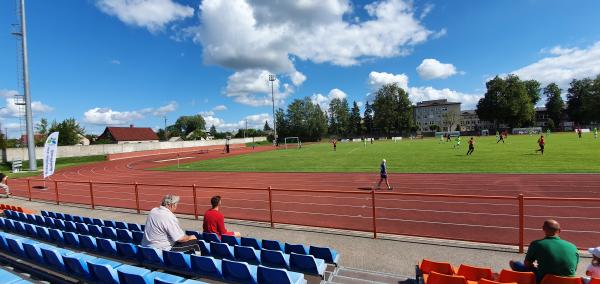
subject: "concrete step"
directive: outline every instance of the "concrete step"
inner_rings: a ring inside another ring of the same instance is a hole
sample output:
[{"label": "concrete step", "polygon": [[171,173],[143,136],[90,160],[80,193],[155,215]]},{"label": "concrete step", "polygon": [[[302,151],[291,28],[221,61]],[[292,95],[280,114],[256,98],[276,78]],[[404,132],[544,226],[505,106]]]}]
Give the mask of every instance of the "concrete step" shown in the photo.
[{"label": "concrete step", "polygon": [[340,267],[330,279],[327,283],[337,283],[360,284],[372,283],[383,284],[388,284],[409,283],[412,281],[406,277],[398,275],[391,274],[372,271],[368,271],[364,270]]}]

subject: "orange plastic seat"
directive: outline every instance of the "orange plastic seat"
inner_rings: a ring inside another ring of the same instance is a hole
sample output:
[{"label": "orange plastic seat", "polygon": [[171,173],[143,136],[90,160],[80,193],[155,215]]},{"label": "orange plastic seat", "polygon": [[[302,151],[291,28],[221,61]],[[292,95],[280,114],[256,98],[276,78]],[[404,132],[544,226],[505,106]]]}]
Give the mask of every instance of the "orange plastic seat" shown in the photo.
[{"label": "orange plastic seat", "polygon": [[591,278],[591,281],[587,284],[600,284],[600,278]]},{"label": "orange plastic seat", "polygon": [[458,270],[456,274],[462,276],[463,276],[469,281],[478,281],[483,278],[491,280],[494,279],[492,271],[490,268],[486,268],[471,266],[463,264],[461,264],[458,269]]},{"label": "orange plastic seat", "polygon": [[443,274],[450,275],[454,275],[455,271],[451,264],[446,262],[437,262],[431,261],[427,259],[423,259],[419,267],[419,269],[421,273],[423,278],[423,282],[427,283],[429,273],[432,272],[437,272]]},{"label": "orange plastic seat", "polygon": [[534,273],[532,272],[518,272],[516,271],[503,269],[500,273],[498,280],[500,282],[515,282],[519,284],[536,284],[536,278]]},{"label": "orange plastic seat", "polygon": [[10,205],[8,205],[10,209],[11,210],[16,212],[17,210],[18,209],[14,206]]},{"label": "orange plastic seat", "polygon": [[21,212],[23,212],[23,209],[20,207],[16,207],[16,211]]},{"label": "orange plastic seat", "polygon": [[6,209],[5,205],[4,204],[0,204],[0,210],[2,210]]},{"label": "orange plastic seat", "polygon": [[483,278],[476,283],[481,284],[518,284],[515,282],[500,282],[487,279]]},{"label": "orange plastic seat", "polygon": [[434,271],[431,271],[427,280],[426,284],[467,284],[467,281],[464,276],[456,275],[449,275],[438,273]]},{"label": "orange plastic seat", "polygon": [[580,277],[567,277],[559,276],[548,274],[542,279],[541,284],[583,284],[582,278]]}]

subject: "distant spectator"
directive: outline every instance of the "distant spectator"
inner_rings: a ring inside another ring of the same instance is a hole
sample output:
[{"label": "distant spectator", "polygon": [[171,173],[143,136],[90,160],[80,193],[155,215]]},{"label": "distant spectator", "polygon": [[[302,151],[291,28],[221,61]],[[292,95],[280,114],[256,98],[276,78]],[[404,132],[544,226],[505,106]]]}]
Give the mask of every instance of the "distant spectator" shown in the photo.
[{"label": "distant spectator", "polygon": [[166,195],[163,199],[160,207],[153,208],[148,215],[145,226],[144,235],[141,244],[143,246],[147,246],[159,249],[183,252],[192,252],[200,250],[196,236],[190,235],[186,235],[180,226],[176,217],[173,213],[177,208],[180,198],[175,195]]},{"label": "distant spectator", "polygon": [[[535,273],[539,284],[545,275],[550,274],[570,277],[575,276],[579,259],[579,255],[577,247],[571,243],[559,238],[560,230],[560,224],[554,220],[546,220],[542,227],[545,234],[545,238],[531,242],[526,255],[524,263],[513,261],[510,262],[510,266],[513,270],[522,272],[531,271]],[[533,264],[537,261],[537,267]]]},{"label": "distant spectator", "polygon": [[211,204],[212,208],[206,211],[204,215],[203,227],[203,231],[205,232],[218,234],[219,236],[224,235],[229,235],[237,237],[241,236],[240,232],[231,232],[226,230],[224,223],[224,215],[219,211],[221,203],[221,196],[213,196],[211,199]]},{"label": "distant spectator", "polygon": [[[586,271],[586,275],[590,277],[591,278],[599,278],[600,280],[600,247],[594,247],[596,248],[591,248],[587,250],[592,254],[592,258],[591,263],[587,268]],[[588,283],[590,279],[588,279],[584,277],[584,282]]]},{"label": "distant spectator", "polygon": [[8,177],[2,173],[0,171],[0,188],[2,188],[5,192],[7,198],[9,198],[11,195],[9,187],[7,184],[7,181]]}]

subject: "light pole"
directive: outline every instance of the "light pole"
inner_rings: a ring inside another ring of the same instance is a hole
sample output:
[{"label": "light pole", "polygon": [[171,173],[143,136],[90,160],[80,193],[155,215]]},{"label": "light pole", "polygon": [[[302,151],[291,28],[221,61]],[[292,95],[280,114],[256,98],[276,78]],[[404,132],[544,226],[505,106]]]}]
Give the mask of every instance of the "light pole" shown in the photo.
[{"label": "light pole", "polygon": [[277,136],[277,131],[275,114],[274,103],[274,86],[275,76],[274,74],[270,74],[269,77],[269,81],[271,82],[272,92],[272,102],[273,120],[273,124],[274,136],[273,145],[276,146]]},{"label": "light pole", "polygon": [[166,116],[163,116],[164,120],[164,131],[165,141],[168,141],[167,123],[167,119]]}]

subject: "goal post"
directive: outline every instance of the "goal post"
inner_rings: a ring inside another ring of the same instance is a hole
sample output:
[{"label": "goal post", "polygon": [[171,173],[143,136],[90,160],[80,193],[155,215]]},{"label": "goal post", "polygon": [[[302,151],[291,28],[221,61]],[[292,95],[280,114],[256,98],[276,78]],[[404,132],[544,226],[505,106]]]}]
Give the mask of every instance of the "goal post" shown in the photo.
[{"label": "goal post", "polygon": [[294,146],[298,149],[302,148],[301,147],[301,142],[299,138],[300,137],[285,137],[284,140],[285,149],[288,149],[288,145],[290,145],[290,147],[294,147]]}]

